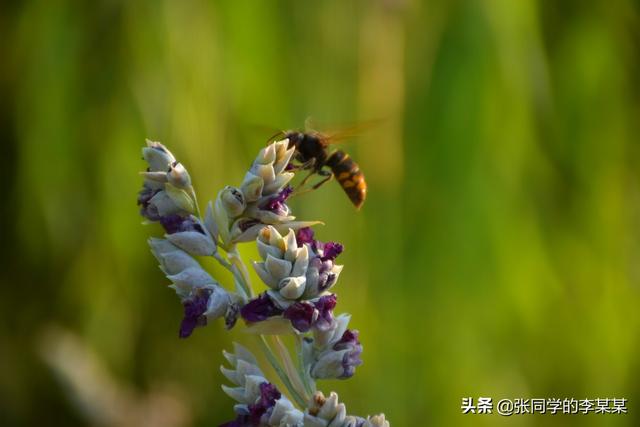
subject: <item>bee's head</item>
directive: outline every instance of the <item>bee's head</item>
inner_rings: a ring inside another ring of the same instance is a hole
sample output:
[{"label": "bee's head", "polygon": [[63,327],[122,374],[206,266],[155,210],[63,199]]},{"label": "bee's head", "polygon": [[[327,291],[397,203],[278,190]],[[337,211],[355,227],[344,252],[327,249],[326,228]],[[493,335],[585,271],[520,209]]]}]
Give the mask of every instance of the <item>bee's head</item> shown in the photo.
[{"label": "bee's head", "polygon": [[296,147],[297,148],[301,142],[302,142],[305,137],[305,136],[302,132],[296,131],[288,131],[284,132],[284,138],[288,138],[289,140],[288,148]]}]

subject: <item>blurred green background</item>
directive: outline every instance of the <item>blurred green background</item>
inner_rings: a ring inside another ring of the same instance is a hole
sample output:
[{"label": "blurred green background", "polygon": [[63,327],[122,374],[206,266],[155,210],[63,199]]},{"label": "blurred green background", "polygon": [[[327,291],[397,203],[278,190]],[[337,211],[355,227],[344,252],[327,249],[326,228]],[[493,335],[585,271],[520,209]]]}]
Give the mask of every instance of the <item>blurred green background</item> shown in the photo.
[{"label": "blurred green background", "polygon": [[[308,116],[330,125],[382,118],[381,124],[344,147],[359,162],[369,182],[369,199],[358,213],[335,183],[291,203],[299,218],[325,220],[318,237],[345,243],[338,310],[353,313],[352,325],[361,331],[365,363],[351,380],[320,383],[323,391],[337,390],[352,414],[385,412],[395,426],[634,426],[639,425],[640,361],[640,5],[632,1],[534,0],[416,1],[94,1],[47,0],[3,3],[0,13],[0,135],[2,158],[0,333],[0,426],[213,426],[232,418],[232,401],[220,391],[222,352],[234,340],[251,342],[238,328],[226,334],[219,323],[197,330],[187,341],[176,338],[182,309],[144,241],[159,228],[142,225],[135,202],[143,166],[140,151],[146,137],[166,143],[190,170],[203,205],[225,184],[239,184],[246,168],[272,132],[261,125],[277,129],[301,127]],[[504,398],[563,397],[616,397],[629,399],[627,415],[522,416],[460,415],[462,396]]]}]

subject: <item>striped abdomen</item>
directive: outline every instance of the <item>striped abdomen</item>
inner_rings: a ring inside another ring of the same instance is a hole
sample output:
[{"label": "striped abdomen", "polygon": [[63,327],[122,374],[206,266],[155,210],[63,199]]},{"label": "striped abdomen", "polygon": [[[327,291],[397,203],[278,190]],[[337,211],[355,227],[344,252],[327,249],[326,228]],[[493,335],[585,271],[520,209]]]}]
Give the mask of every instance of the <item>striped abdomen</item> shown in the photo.
[{"label": "striped abdomen", "polygon": [[333,174],[356,208],[360,208],[365,201],[367,190],[367,185],[364,176],[356,162],[352,160],[348,154],[341,150],[337,150],[329,157],[326,163],[331,169]]}]

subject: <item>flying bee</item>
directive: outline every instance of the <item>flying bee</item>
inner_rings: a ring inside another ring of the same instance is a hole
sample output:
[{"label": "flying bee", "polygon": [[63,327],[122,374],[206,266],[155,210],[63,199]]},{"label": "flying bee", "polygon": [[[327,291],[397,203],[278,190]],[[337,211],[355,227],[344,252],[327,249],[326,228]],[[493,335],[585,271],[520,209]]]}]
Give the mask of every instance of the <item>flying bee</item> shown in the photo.
[{"label": "flying bee", "polygon": [[339,134],[326,134],[315,131],[308,131],[304,132],[291,130],[280,133],[289,140],[288,148],[295,147],[294,159],[300,163],[293,168],[311,171],[303,180],[300,185],[302,187],[310,177],[315,174],[324,177],[310,189],[314,190],[335,177],[338,182],[356,208],[359,209],[365,201],[367,193],[367,186],[364,175],[355,161],[345,151],[338,149],[330,151],[329,146],[341,138],[345,137],[347,133]]}]

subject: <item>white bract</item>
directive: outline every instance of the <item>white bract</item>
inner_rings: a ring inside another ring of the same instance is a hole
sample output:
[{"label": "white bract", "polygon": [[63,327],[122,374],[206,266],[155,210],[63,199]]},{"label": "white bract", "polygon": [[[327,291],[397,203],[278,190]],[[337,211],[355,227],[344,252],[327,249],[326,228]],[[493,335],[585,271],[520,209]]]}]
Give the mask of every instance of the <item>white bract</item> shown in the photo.
[{"label": "white bract", "polygon": [[304,427],[390,427],[389,422],[385,418],[384,414],[381,414],[364,418],[347,415],[345,405],[339,402],[337,393],[331,392],[329,397],[325,397],[322,392],[316,392],[313,397],[310,406],[305,410],[304,417]]},{"label": "white bract", "polygon": [[[258,366],[257,360],[249,350],[234,342],[234,353],[222,352],[232,368],[221,367],[221,371],[228,380],[233,383],[234,387],[222,385],[224,392],[239,403],[234,406],[235,413],[240,416],[250,414],[250,405],[261,404],[261,386],[268,384],[273,387],[267,380]],[[288,426],[302,426],[303,413],[294,407],[292,403],[284,396],[280,396],[268,409],[261,419],[261,426],[283,427]]]},{"label": "white bract", "polygon": [[314,225],[320,223],[316,221],[296,221],[285,201],[289,194],[285,188],[291,180],[295,174],[285,170],[296,148],[288,148],[288,140],[284,139],[271,144],[261,150],[251,166],[239,188],[227,186],[217,196],[212,213],[224,247],[238,243],[253,241],[265,225],[272,225],[282,233],[289,229],[297,229]]},{"label": "white bract", "polygon": [[308,247],[304,245],[298,248],[295,233],[291,228],[284,237],[273,226],[265,226],[260,232],[256,240],[258,251],[263,261],[253,263],[255,271],[261,279],[270,289],[268,293],[281,308],[285,309],[304,294],[306,287],[306,275],[309,259]]}]

